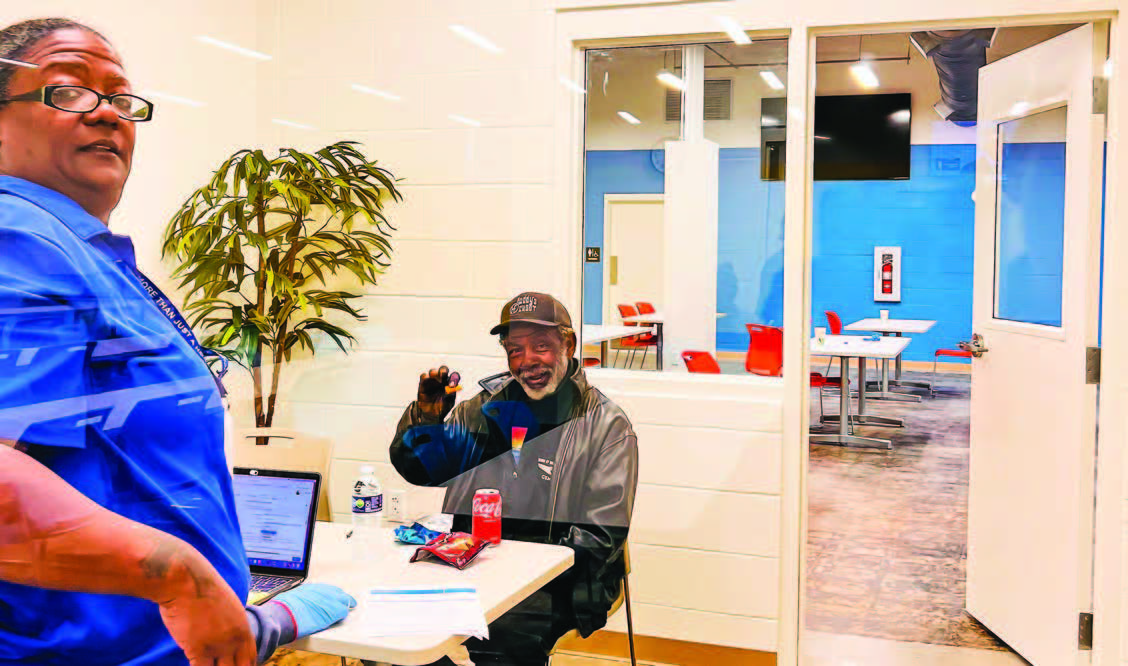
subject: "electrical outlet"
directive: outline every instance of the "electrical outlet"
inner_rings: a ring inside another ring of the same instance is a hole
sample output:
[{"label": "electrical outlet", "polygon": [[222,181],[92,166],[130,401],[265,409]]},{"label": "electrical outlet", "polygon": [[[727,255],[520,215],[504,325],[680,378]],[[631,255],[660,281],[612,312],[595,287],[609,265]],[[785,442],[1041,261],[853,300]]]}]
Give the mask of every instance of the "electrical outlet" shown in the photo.
[{"label": "electrical outlet", "polygon": [[405,522],[407,517],[407,494],[406,490],[390,490],[385,493],[385,498],[386,502],[384,507],[385,519],[392,522]]}]

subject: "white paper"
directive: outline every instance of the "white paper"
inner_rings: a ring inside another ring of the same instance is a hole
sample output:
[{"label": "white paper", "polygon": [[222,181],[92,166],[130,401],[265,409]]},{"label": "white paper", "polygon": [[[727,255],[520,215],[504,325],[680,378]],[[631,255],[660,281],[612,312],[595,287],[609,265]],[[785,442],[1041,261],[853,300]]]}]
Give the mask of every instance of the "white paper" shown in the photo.
[{"label": "white paper", "polygon": [[371,590],[368,594],[366,611],[364,615],[367,625],[364,632],[372,636],[391,636],[425,634],[456,634],[488,639],[488,627],[476,587],[386,587]]}]

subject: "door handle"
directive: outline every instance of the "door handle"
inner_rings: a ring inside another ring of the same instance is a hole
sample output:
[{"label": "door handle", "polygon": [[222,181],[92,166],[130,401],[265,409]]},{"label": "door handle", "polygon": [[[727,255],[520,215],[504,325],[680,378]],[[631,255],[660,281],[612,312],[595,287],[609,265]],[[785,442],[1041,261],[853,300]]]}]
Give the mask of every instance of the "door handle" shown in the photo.
[{"label": "door handle", "polygon": [[988,351],[988,348],[985,346],[983,337],[979,334],[973,334],[971,341],[962,341],[958,343],[960,349],[971,352],[974,357],[978,358]]},{"label": "door handle", "polygon": [[609,285],[617,285],[618,279],[618,257],[613,255],[609,257],[609,269],[610,273],[609,280]]}]

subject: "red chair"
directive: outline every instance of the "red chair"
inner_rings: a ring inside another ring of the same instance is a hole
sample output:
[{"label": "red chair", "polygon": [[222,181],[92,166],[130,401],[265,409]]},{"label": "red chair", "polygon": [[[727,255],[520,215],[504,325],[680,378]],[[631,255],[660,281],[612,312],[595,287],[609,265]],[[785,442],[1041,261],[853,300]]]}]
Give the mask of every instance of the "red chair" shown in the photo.
[{"label": "red chair", "polygon": [[[842,320],[835,311],[824,311],[827,321],[829,335],[841,335],[843,330]],[[831,357],[826,368],[825,375],[829,375],[835,359],[835,357]]]},{"label": "red chair", "polygon": [[843,327],[841,319],[835,311],[825,311],[825,315],[827,319],[828,328],[830,335],[841,335],[842,333]]},{"label": "red chair", "polygon": [[681,355],[687,369],[691,373],[720,374],[721,370],[716,360],[709,352],[703,351],[683,351]]},{"label": "red chair", "polygon": [[[657,346],[657,338],[655,334],[648,333],[621,339],[619,343],[619,347],[616,351],[616,362],[619,351],[629,348],[627,364],[628,368],[632,367],[635,352],[640,348],[644,350],[641,363],[644,368],[645,360],[649,348]],[[627,304],[617,304],[620,318],[635,317],[638,313],[634,306]],[[639,326],[638,322],[623,322],[627,327]]]},{"label": "red chair", "polygon": [[929,388],[930,396],[934,397],[935,393],[936,374],[939,357],[972,358],[973,354],[969,351],[961,349],[937,349],[934,354],[934,366],[932,372],[931,380]]},{"label": "red chair", "polygon": [[648,302],[636,302],[635,305],[637,308],[638,314],[642,315],[649,314],[653,314],[657,311],[652,304]]},{"label": "red chair", "polygon": [[586,368],[593,367],[597,367],[601,366],[601,360],[597,358],[585,357],[583,360],[583,367]]},{"label": "red chair", "polygon": [[783,360],[783,332],[781,328],[752,324],[745,324],[750,336],[749,346],[746,354],[745,367],[747,372],[762,376],[781,376]]},{"label": "red chair", "polygon": [[821,425],[825,423],[824,417],[825,413],[823,402],[823,389],[831,384],[830,379],[820,373],[811,371],[809,375],[810,379],[810,388],[818,388],[820,410],[819,415],[819,424]]},{"label": "red chair", "polygon": [[[749,373],[765,376],[781,376],[783,357],[783,332],[781,328],[752,324],[746,324],[750,337],[749,348],[746,357],[745,368]],[[838,379],[829,378],[818,372],[811,372],[809,376],[811,388],[818,388],[820,401],[819,424],[824,423],[823,389]]]}]

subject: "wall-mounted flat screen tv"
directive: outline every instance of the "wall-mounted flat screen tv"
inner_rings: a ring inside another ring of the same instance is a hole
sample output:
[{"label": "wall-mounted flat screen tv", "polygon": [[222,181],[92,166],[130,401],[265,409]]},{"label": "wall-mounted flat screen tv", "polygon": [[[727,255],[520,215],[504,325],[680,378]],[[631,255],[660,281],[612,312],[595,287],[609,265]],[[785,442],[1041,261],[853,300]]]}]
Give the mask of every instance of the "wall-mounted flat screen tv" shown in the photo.
[{"label": "wall-mounted flat screen tv", "polygon": [[[910,178],[911,146],[910,138],[911,116],[911,95],[907,93],[866,95],[820,96],[815,99],[814,180],[872,180],[905,179]],[[762,178],[768,180],[782,179],[785,172],[783,151],[786,117],[783,99],[762,99],[761,144]]]}]

